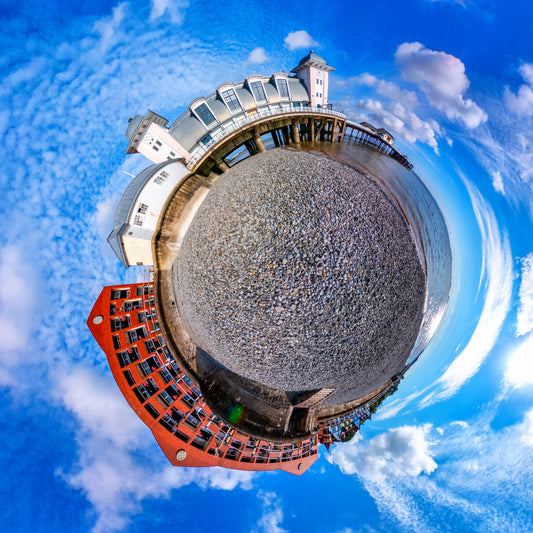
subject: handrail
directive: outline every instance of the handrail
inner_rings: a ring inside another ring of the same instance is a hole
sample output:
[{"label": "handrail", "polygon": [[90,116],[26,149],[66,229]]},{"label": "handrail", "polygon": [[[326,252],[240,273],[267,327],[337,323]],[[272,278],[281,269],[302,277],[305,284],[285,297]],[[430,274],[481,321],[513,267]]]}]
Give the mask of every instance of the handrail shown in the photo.
[{"label": "handrail", "polygon": [[292,104],[276,108],[266,108],[258,110],[258,112],[251,115],[242,114],[232,118],[221,124],[220,127],[208,133],[212,137],[207,143],[197,142],[191,151],[192,155],[191,159],[186,163],[187,168],[191,170],[199,159],[211,148],[221,140],[246,124],[251,124],[270,116],[297,114],[321,114],[339,117],[345,119],[347,115],[327,108],[294,106]]}]

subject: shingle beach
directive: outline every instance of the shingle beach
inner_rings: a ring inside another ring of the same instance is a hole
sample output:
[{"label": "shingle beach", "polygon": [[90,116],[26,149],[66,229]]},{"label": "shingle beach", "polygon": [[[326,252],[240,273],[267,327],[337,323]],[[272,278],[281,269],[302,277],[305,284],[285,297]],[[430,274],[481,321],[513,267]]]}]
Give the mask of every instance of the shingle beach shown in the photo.
[{"label": "shingle beach", "polygon": [[173,271],[180,315],[194,342],[232,371],[267,385],[289,391],[336,387],[334,403],[347,401],[372,391],[402,369],[419,332],[425,299],[425,277],[405,218],[378,186],[361,172],[318,153],[276,148],[252,157],[240,163],[217,179],[195,217],[180,249]]}]

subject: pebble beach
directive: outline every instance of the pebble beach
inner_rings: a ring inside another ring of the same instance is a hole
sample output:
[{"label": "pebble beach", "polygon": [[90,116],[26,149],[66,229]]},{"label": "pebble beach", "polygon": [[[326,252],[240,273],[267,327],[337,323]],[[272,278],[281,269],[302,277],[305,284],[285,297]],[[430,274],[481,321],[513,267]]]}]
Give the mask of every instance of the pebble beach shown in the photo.
[{"label": "pebble beach", "polygon": [[173,267],[174,284],[181,320],[195,343],[232,371],[266,385],[289,391],[312,390],[325,387],[337,389],[326,403],[342,403],[371,392],[403,368],[417,337],[422,321],[426,287],[425,277],[406,219],[377,184],[358,170],[318,153],[279,148],[251,157],[232,168],[216,180],[193,220]]}]

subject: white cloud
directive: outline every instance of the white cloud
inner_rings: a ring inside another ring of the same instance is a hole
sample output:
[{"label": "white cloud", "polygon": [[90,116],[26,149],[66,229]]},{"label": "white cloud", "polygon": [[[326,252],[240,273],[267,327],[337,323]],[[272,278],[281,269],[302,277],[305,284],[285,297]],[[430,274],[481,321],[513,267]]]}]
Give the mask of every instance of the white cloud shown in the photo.
[{"label": "white cloud", "polygon": [[[3,225],[0,267],[3,283],[0,293],[0,380],[14,396],[25,402],[60,402],[72,416],[76,441],[63,443],[76,452],[57,451],[58,472],[72,486],[85,494],[98,520],[97,531],[110,531],[124,526],[126,518],[140,511],[145,497],[167,497],[174,488],[191,483],[206,489],[228,490],[250,488],[253,473],[215,469],[177,469],[167,463],[149,431],[126,404],[113,382],[108,369],[104,376],[89,367],[106,368],[105,356],[91,338],[84,321],[103,285],[136,280],[137,270],[124,271],[114,258],[107,261],[100,248],[110,249],[100,236],[109,234],[117,198],[129,180],[119,171],[122,167],[134,173],[149,163],[139,155],[124,160],[126,118],[149,109],[172,109],[171,121],[198,94],[207,94],[223,76],[240,80],[242,65],[229,61],[215,45],[194,46],[166,24],[149,27],[123,4],[89,28],[78,27],[79,39],[73,39],[73,29],[68,27],[63,44],[58,34],[53,43],[34,42],[34,59],[27,61],[28,50],[13,51],[12,77],[6,76],[0,92],[0,109],[9,111],[8,120],[3,112],[0,121],[9,126],[9,136],[1,130],[4,168],[3,195],[4,205],[17,215],[15,223]],[[25,436],[33,438],[29,427]]]},{"label": "white cloud", "polygon": [[470,183],[465,182],[471,199],[475,215],[481,232],[482,244],[482,270],[479,282],[485,281],[486,289],[482,311],[476,327],[468,343],[437,381],[442,391],[429,394],[422,402],[426,404],[449,397],[476,374],[491,351],[499,336],[502,326],[510,307],[513,282],[513,272],[512,259],[508,235],[501,236],[497,221],[493,212],[481,195]]},{"label": "white cloud", "polygon": [[171,22],[175,24],[182,24],[184,17],[183,11],[189,6],[189,0],[151,0],[150,20],[154,21],[164,16],[169,17]]},{"label": "white cloud", "polygon": [[504,94],[505,104],[509,110],[518,115],[527,116],[533,116],[533,64],[526,63],[520,66],[519,70],[526,83],[521,85],[518,90],[517,94],[512,93],[507,87]]},{"label": "white cloud", "polygon": [[80,463],[70,472],[59,469],[58,474],[72,487],[82,491],[98,512],[98,520],[94,528],[94,533],[120,530],[126,527],[135,513],[140,511],[143,500],[153,497],[168,497],[172,490],[193,483],[201,487],[221,490],[250,489],[253,472],[233,471],[219,468],[203,469],[184,469],[171,466],[158,449],[149,430],[133,412],[109,376],[101,376],[93,369],[81,366],[74,369],[70,375],[63,378],[56,390],[56,394],[68,410],[75,414],[79,422],[78,439],[80,443]]},{"label": "white cloud", "polygon": [[524,386],[533,384],[533,334],[531,334],[523,340],[519,346],[513,349],[508,361],[505,373],[505,380],[507,384],[519,388]]},{"label": "white cloud", "polygon": [[5,386],[12,383],[12,376],[10,370],[17,366],[28,362],[28,352],[31,347],[30,339],[38,324],[37,306],[38,292],[37,276],[32,268],[33,257],[24,252],[21,246],[7,245],[0,252],[0,278],[2,282],[2,289],[0,293],[0,384]]},{"label": "white cloud", "polygon": [[263,47],[258,47],[251,51],[247,59],[246,63],[254,65],[255,64],[261,64],[269,60],[269,58],[265,51]]},{"label": "white cloud", "polygon": [[391,102],[383,104],[379,101],[372,99],[367,99],[356,102],[358,107],[368,112],[370,120],[383,124],[385,128],[390,129],[393,133],[397,133],[403,140],[413,143],[419,141],[428,144],[438,154],[438,144],[436,138],[436,134],[440,132],[439,126],[434,122],[426,122],[419,118],[414,112],[407,109],[399,102]]},{"label": "white cloud", "polygon": [[254,533],[258,533],[262,532],[267,533],[286,533],[287,531],[280,526],[283,520],[283,511],[280,503],[275,493],[271,492],[260,491],[258,494],[258,498],[262,501],[262,506],[263,512],[257,523],[258,529],[254,530]]},{"label": "white cloud", "polygon": [[422,473],[431,474],[437,467],[430,449],[431,444],[427,439],[431,426],[425,425],[423,426],[404,426],[390,430],[373,438],[366,444],[359,438],[347,445],[335,447],[329,455],[328,460],[339,467],[345,474],[356,474],[367,481],[380,482],[405,476],[417,476]]},{"label": "white cloud", "polygon": [[519,295],[519,305],[517,317],[517,335],[523,335],[533,330],[533,252],[522,259],[522,268]]},{"label": "white cloud", "polygon": [[449,119],[459,119],[469,128],[475,128],[487,120],[487,114],[470,99],[464,99],[464,95],[470,84],[465,72],[464,64],[457,58],[443,52],[434,51],[426,48],[419,42],[401,44],[396,51],[395,59],[402,71],[402,77],[409,82],[416,83],[426,95],[430,103],[439,110],[444,112]]},{"label": "white cloud", "polygon": [[[438,428],[429,447],[427,435],[419,436],[421,442],[411,454],[421,457],[418,468],[413,470],[413,475],[377,475],[363,476],[353,465],[367,468],[358,450],[362,442],[336,448],[353,448],[348,454],[340,454],[335,458],[330,453],[329,460],[344,469],[348,466],[348,473],[355,472],[377,505],[382,519],[388,523],[391,530],[398,529],[422,533],[435,530],[435,524],[453,524],[453,529],[459,531],[531,531],[533,525],[530,510],[530,488],[533,471],[530,458],[533,444],[533,410],[528,411],[521,422],[498,431],[492,429],[492,422],[498,407],[492,403],[475,419],[468,422],[456,421]],[[386,442],[391,431],[373,438],[370,443],[383,436]],[[431,475],[421,475],[425,464]],[[376,456],[380,453],[381,446],[376,446]],[[385,448],[386,455],[390,446]]]},{"label": "white cloud", "polygon": [[505,194],[505,192],[503,180],[502,175],[500,171],[492,171],[491,174],[492,182],[494,189],[498,192],[502,194]]},{"label": "white cloud", "polygon": [[284,41],[286,47],[290,50],[294,50],[304,48],[309,48],[320,45],[319,43],[313,40],[307,32],[303,30],[298,31],[290,32],[286,37]]},{"label": "white cloud", "polygon": [[350,78],[347,82],[352,82],[369,86],[374,87],[379,94],[403,105],[403,107],[410,110],[419,105],[418,97],[414,91],[402,89],[395,83],[388,81],[382,80],[368,73],[361,74],[362,75]]},{"label": "white cloud", "polygon": [[100,37],[100,43],[99,43],[101,51],[106,52],[116,44],[123,37],[122,24],[127,14],[128,6],[127,2],[122,2],[113,9],[111,16],[98,20],[94,25],[93,29]]},{"label": "white cloud", "polygon": [[147,433],[142,423],[129,406],[110,375],[101,376],[93,368],[78,366],[68,375],[64,376],[58,384],[58,391],[65,406],[76,415],[82,431],[97,434],[103,439],[109,440],[115,446],[125,446],[137,442],[142,434]]}]

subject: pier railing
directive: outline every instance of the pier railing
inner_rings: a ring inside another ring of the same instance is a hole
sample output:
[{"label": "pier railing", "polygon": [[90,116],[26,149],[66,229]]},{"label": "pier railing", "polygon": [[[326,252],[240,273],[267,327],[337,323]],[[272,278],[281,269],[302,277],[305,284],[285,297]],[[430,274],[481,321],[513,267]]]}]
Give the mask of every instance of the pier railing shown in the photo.
[{"label": "pier railing", "polygon": [[200,141],[191,151],[192,157],[187,163],[187,168],[192,169],[195,165],[213,146],[226,137],[242,127],[262,120],[268,117],[278,117],[284,115],[289,116],[293,115],[318,114],[346,119],[346,115],[342,113],[326,108],[296,106],[290,104],[274,108],[268,107],[269,108],[260,109],[252,115],[243,114],[233,118],[225,122],[218,128],[209,133],[209,140]]}]

